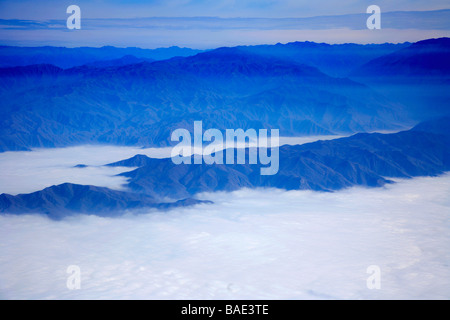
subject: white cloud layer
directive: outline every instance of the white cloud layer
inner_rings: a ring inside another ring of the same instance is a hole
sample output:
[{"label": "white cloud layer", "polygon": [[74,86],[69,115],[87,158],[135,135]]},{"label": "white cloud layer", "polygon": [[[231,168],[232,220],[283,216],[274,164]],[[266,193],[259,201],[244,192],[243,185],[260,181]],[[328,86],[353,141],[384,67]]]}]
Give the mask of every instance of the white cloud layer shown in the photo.
[{"label": "white cloud layer", "polygon": [[[137,154],[146,154],[155,158],[165,157],[170,154],[170,148],[153,148],[143,149],[132,147],[102,146],[90,145],[64,148],[46,149],[36,149],[31,152],[24,151],[0,153],[0,166],[2,170],[0,174],[0,193],[6,193],[13,194],[34,192],[50,186],[67,182],[79,184],[100,186],[120,190],[126,182],[126,178],[115,176],[120,173],[134,169],[119,167],[104,167],[103,165],[132,157]],[[75,168],[79,164],[90,166],[86,168]]]},{"label": "white cloud layer", "polygon": [[[382,188],[372,189],[354,188],[334,193],[323,193],[304,191],[258,190],[243,190],[231,193],[204,194],[200,197],[214,200],[215,204],[198,206],[142,215],[130,215],[115,219],[90,216],[81,216],[61,221],[53,221],[41,216],[0,216],[0,299],[109,299],[387,299],[449,299],[450,292],[450,175],[441,177],[407,180]],[[67,276],[66,270],[69,265],[78,265],[81,271],[81,289],[69,290],[66,286]],[[381,290],[368,290],[366,268],[377,264],[381,270]]]}]

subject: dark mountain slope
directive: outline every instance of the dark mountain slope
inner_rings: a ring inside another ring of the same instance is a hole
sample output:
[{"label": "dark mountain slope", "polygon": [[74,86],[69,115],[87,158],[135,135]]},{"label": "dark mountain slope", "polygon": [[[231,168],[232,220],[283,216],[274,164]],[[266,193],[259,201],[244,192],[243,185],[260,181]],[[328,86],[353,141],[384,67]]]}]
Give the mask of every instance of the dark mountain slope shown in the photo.
[{"label": "dark mountain slope", "polygon": [[169,159],[150,159],[142,155],[110,165],[133,166],[141,166],[139,169],[121,174],[130,178],[129,187],[137,191],[160,196],[185,197],[200,192],[224,190],[229,191],[247,187],[272,187],[288,189],[336,190],[355,185],[370,186],[380,186],[388,182],[386,178],[393,177],[407,178],[416,176],[437,175],[450,170],[450,134],[446,132],[436,132],[435,127],[443,128],[443,122],[450,124],[447,119],[441,119],[415,127],[413,130],[392,134],[358,134],[351,137],[328,141],[323,141],[297,146],[283,146],[279,148],[280,169],[276,175],[268,176],[260,176],[261,165],[184,165],[176,165]]},{"label": "dark mountain slope", "polygon": [[346,77],[350,71],[369,62],[370,61],[407,47],[412,43],[392,44],[370,44],[366,45],[354,44],[332,44],[308,42],[292,42],[285,44],[268,45],[246,46],[238,47],[246,52],[285,59],[294,62],[307,64],[316,67],[327,74],[332,76],[341,77]]},{"label": "dark mountain slope", "polygon": [[450,136],[450,116],[446,117],[443,117],[430,120],[420,123],[413,128],[412,127],[412,131],[418,131],[432,133],[445,136]]},{"label": "dark mountain slope", "polygon": [[57,186],[52,186],[36,192],[28,194],[22,194],[15,196],[4,194],[0,194],[0,212],[15,213],[36,213],[45,214],[54,219],[58,219],[75,214],[92,214],[100,216],[115,216],[123,214],[124,210],[133,209],[154,208],[163,209],[174,207],[201,203],[201,201],[190,199],[186,199],[171,203],[161,203],[149,196],[142,194],[117,191],[106,188],[65,183]]},{"label": "dark mountain slope", "polygon": [[421,121],[450,114],[450,38],[440,38],[421,41],[416,43],[411,46],[373,60],[360,67],[356,68],[351,74],[352,79],[369,85],[377,91],[381,92],[391,100],[407,106],[411,118]]},{"label": "dark mountain slope", "polygon": [[439,38],[420,41],[402,49],[375,59],[357,68],[352,72],[352,76],[364,78],[365,77],[369,78],[377,76],[393,78],[407,78],[413,81],[418,77],[423,78],[443,77],[447,78],[450,77],[450,38]]}]

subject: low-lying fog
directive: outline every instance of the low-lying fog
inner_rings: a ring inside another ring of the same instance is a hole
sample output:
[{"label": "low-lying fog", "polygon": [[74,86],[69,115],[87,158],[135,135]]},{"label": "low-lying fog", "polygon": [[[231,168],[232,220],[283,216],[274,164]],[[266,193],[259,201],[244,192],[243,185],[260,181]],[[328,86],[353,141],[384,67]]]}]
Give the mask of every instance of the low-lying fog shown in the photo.
[{"label": "low-lying fog", "polygon": [[[21,193],[31,193],[53,185],[61,184],[66,182],[78,184],[91,185],[121,190],[126,182],[126,178],[115,176],[121,173],[135,168],[111,167],[105,167],[106,164],[130,158],[137,154],[143,154],[153,158],[170,158],[172,148],[149,148],[123,147],[103,145],[88,145],[75,147],[46,149],[35,149],[31,152],[24,151],[0,153],[0,193],[6,193],[15,195]],[[329,140],[342,137],[343,136],[325,136],[287,137],[279,137],[279,145],[296,145],[322,140]],[[80,164],[88,166],[83,168],[74,167]],[[253,142],[249,146],[256,146]]]}]

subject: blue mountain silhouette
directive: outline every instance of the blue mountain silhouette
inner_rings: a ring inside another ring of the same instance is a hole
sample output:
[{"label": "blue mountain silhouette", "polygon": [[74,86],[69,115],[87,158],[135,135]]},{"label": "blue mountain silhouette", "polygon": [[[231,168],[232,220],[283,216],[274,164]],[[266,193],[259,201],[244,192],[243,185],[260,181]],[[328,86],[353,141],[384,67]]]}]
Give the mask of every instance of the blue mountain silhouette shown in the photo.
[{"label": "blue mountain silhouette", "polygon": [[[322,141],[296,146],[281,146],[279,150],[280,160],[280,169],[277,175],[269,176],[260,176],[260,165],[208,165],[204,164],[176,165],[169,159],[152,159],[140,154],[128,159],[110,164],[110,166],[127,166],[139,168],[121,175],[130,178],[128,185],[129,191],[115,191],[105,188],[67,184],[53,186],[37,192],[15,196],[4,194],[0,195],[0,211],[10,213],[42,213],[56,219],[77,213],[83,213],[109,216],[122,214],[126,209],[159,208],[167,208],[202,203],[192,198],[199,192],[232,191],[247,187],[259,187],[280,188],[288,190],[305,190],[332,191],[354,186],[378,187],[391,182],[390,178],[396,177],[407,178],[419,176],[435,176],[450,170],[450,132],[446,129],[450,124],[450,118],[440,118],[419,124],[411,130],[392,134],[357,134],[351,137],[328,141]],[[171,197],[173,202],[161,201]]]}]

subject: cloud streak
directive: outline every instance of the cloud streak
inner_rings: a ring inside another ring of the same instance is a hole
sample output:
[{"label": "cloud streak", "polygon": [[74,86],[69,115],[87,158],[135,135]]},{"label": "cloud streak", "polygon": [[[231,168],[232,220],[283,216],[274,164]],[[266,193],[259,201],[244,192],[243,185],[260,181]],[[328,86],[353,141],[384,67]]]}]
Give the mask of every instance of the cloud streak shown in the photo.
[{"label": "cloud streak", "polygon": [[[83,28],[92,30],[113,28],[136,29],[187,30],[248,30],[316,30],[339,29],[344,28],[354,30],[361,30],[366,29],[366,21],[369,15],[365,13],[356,14],[319,16],[304,18],[236,18],[204,17],[153,17],[131,18],[90,18],[83,19]],[[439,10],[437,11],[397,12],[387,12],[382,14],[383,27],[394,29],[444,30],[450,29],[450,10]],[[40,30],[45,29],[66,30],[66,20],[36,20],[0,19],[0,26],[4,29],[15,29]]]},{"label": "cloud streak", "polygon": [[74,47],[79,46],[92,46],[113,45],[121,47],[126,46],[137,46],[145,48],[152,48],[175,45],[192,47],[201,49],[248,44],[265,44],[295,41],[310,41],[334,43],[356,42],[361,43],[399,42],[422,40],[426,38],[450,36],[450,10],[440,10],[436,11],[400,12],[386,12],[382,14],[382,30],[371,31],[366,29],[366,20],[368,16],[365,12],[354,14],[322,16],[303,18],[258,18],[184,17],[100,18],[82,18],[82,30],[67,30],[65,16],[60,19],[39,20],[31,19],[0,19],[0,43],[8,45],[50,45]]},{"label": "cloud streak", "polygon": [[[315,16],[351,14],[364,12],[369,4],[365,1],[343,0],[338,3],[330,0],[311,1],[301,0],[218,0],[214,1],[196,0],[133,1],[122,1],[118,0],[98,1],[79,0],[75,3],[82,8],[83,15],[87,18],[129,18],[151,16],[191,16],[195,17],[202,16],[231,17],[263,17],[267,18],[294,17],[311,17]],[[65,10],[70,3],[62,1],[42,0],[37,3],[31,0],[18,0],[14,1],[0,1],[0,18],[34,19],[43,20],[61,18],[61,15],[65,16]],[[384,12],[397,11],[413,11],[434,10],[448,8],[448,1],[444,0],[418,1],[405,0],[397,1],[379,0],[375,3],[380,6]]]}]

